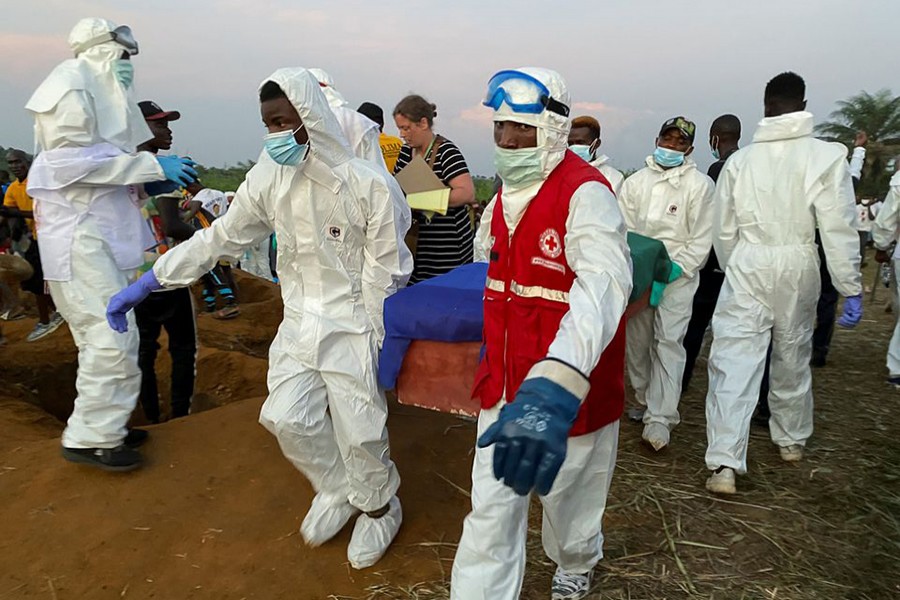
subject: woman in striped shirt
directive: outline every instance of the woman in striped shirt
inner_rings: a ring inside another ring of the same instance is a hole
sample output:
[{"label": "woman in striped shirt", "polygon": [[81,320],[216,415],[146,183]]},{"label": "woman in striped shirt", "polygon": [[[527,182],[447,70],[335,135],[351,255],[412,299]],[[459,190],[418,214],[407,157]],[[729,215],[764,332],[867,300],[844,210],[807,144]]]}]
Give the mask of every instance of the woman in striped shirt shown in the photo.
[{"label": "woman in striped shirt", "polygon": [[414,269],[410,280],[411,284],[440,275],[473,260],[473,228],[468,208],[475,202],[474,185],[463,155],[455,144],[432,131],[437,108],[419,95],[409,95],[399,102],[393,112],[394,119],[404,143],[394,169],[395,174],[407,165],[415,155],[420,155],[432,168],[437,177],[451,189],[447,216],[435,214],[429,221],[421,214],[416,215],[419,227]]}]

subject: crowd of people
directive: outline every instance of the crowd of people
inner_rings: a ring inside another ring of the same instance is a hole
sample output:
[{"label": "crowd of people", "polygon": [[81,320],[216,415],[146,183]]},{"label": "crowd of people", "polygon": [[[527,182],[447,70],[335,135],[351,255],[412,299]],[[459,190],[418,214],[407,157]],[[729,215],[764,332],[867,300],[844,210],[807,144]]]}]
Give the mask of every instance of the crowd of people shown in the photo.
[{"label": "crowd of people", "polygon": [[[857,202],[852,188],[864,165],[866,140],[861,133],[849,161],[846,146],[814,139],[804,80],[792,71],[775,76],[764,88],[764,117],[744,149],[740,119],[727,113],[711,123],[708,146],[716,161],[704,175],[694,161],[697,125],[682,115],[662,123],[644,167],[626,178],[601,151],[601,126],[594,116],[571,114],[572,99],[563,76],[546,68],[518,68],[497,72],[489,81],[483,103],[493,111],[494,162],[501,186],[487,207],[476,207],[473,181],[460,148],[435,130],[436,106],[417,94],[401,99],[391,113],[401,139],[385,134],[383,110],[367,101],[354,111],[322,69],[282,68],[262,80],[257,93],[266,133],[260,157],[232,197],[203,187],[190,158],[167,155],[180,113],[134,98],[131,86],[137,43],[128,27],[92,17],[78,22],[68,39],[75,56],[56,67],[29,99],[39,151],[33,160],[16,150],[6,158],[15,178],[5,193],[6,218],[23,222],[11,230],[9,252],[20,255],[33,272],[21,287],[34,294],[40,319],[29,340],[50,334],[65,318],[79,351],[76,400],[61,442],[65,459],[115,472],[138,468],[148,431],[126,427],[139,398],[148,421],[161,421],[155,365],[161,330],[166,329],[173,363],[171,417],[190,413],[197,344],[193,301],[187,286],[202,278],[204,309],[218,319],[240,314],[230,264],[279,282],[285,315],[269,351],[268,395],[259,422],[276,437],[284,456],[306,476],[316,493],[299,531],[310,546],[324,544],[355,518],[347,555],[353,568],[368,568],[382,557],[401,527],[400,475],[388,448],[386,396],[376,380],[385,299],[405,286],[442,275],[474,260],[488,262],[484,294],[484,349],[472,394],[481,404],[473,466],[471,501],[453,567],[451,593],[458,600],[518,598],[523,582],[529,499],[534,492],[543,504],[543,549],[557,566],[551,593],[556,600],[585,598],[603,549],[602,519],[615,466],[627,371],[635,396],[629,417],[643,423],[642,439],[655,452],[668,446],[707,330],[712,330],[706,405],[710,493],[736,494],[736,475],[746,474],[750,423],[761,414],[784,461],[799,461],[814,428],[811,367],[825,364],[833,324],[853,328],[862,320],[861,260],[871,231],[878,262],[888,263],[900,228],[900,175],[896,176],[881,210]],[[652,306],[625,318],[634,283],[628,232],[660,240],[672,264],[669,282]],[[395,175],[424,162],[447,191],[445,211],[411,211]],[[888,354],[889,382],[900,387],[900,325]],[[837,295],[844,296],[842,315],[836,320]]]}]

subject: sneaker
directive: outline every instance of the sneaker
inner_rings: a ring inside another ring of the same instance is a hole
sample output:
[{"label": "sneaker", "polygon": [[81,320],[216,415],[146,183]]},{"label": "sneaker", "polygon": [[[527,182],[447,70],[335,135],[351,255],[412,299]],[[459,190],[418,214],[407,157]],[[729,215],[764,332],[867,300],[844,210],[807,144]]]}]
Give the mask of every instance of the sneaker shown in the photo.
[{"label": "sneaker", "polygon": [[669,443],[670,437],[670,433],[667,427],[659,423],[648,423],[644,428],[641,438],[657,452],[666,447]]},{"label": "sneaker", "polygon": [[360,512],[347,501],[346,496],[339,497],[319,491],[315,496],[310,508],[300,527],[300,533],[309,547],[316,547],[328,541],[337,535],[351,519]]},{"label": "sneaker", "polygon": [[363,569],[372,566],[380,560],[398,533],[402,522],[402,509],[398,498],[394,496],[390,500],[387,513],[380,517],[374,518],[364,513],[357,519],[347,552],[348,559],[352,567],[356,569]]},{"label": "sneaker", "polygon": [[123,441],[124,445],[132,449],[136,449],[145,443],[149,436],[149,432],[143,429],[129,428],[126,436]]},{"label": "sneaker", "polygon": [[720,467],[707,479],[705,487],[709,491],[718,494],[726,494],[730,495],[736,493],[735,478],[735,472],[732,468],[726,467]]},{"label": "sneaker", "polygon": [[19,320],[24,318],[25,316],[24,310],[20,307],[8,310],[0,314],[0,319],[7,321],[14,321]]},{"label": "sneaker", "polygon": [[114,448],[90,448],[84,449],[62,447],[62,456],[70,462],[88,465],[107,471],[118,472],[126,472],[139,468],[142,463],[142,458],[139,452],[122,444]]},{"label": "sneaker", "polygon": [[27,335],[26,340],[28,342],[33,342],[38,340],[52,333],[51,324],[49,323],[42,323],[38,322],[32,331]]},{"label": "sneaker", "polygon": [[795,462],[800,461],[803,457],[803,453],[804,449],[802,445],[792,445],[779,447],[780,455],[783,461],[790,462]]},{"label": "sneaker", "polygon": [[239,307],[235,305],[227,306],[219,310],[212,313],[213,318],[221,320],[225,320],[232,319],[240,315],[240,311]]},{"label": "sneaker", "polygon": [[642,422],[644,414],[646,409],[642,405],[637,407],[632,407],[627,411],[629,420],[633,422]]},{"label": "sneaker", "polygon": [[887,379],[887,383],[896,389],[900,389],[900,375],[895,375],[897,376],[891,376]]},{"label": "sneaker", "polygon": [[551,589],[551,600],[579,600],[585,598],[589,593],[591,589],[592,571],[585,573],[573,573],[567,572],[558,567],[553,577]]}]

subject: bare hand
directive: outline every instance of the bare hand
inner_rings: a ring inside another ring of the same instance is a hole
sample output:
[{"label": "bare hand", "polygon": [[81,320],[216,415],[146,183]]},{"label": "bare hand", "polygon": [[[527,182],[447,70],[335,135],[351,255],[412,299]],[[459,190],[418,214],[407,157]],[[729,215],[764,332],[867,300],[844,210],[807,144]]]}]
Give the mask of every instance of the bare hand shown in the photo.
[{"label": "bare hand", "polygon": [[859,131],[856,135],[854,142],[854,147],[865,147],[868,141],[868,137],[865,131]]}]

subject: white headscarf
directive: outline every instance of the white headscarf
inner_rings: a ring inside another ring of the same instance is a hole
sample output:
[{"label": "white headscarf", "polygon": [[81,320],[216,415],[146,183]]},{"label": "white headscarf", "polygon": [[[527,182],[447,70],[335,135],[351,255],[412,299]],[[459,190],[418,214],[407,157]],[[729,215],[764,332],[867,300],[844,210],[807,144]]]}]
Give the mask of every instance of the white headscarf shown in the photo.
[{"label": "white headscarf", "polygon": [[[528,203],[534,198],[549,175],[563,159],[568,146],[568,137],[571,126],[569,118],[546,109],[538,114],[527,114],[515,112],[504,102],[494,113],[493,121],[511,121],[533,126],[537,128],[537,148],[540,154],[542,179],[519,188],[503,183],[503,206],[508,226],[514,227]],[[565,81],[557,72],[547,69],[531,67],[524,67],[513,70],[529,75],[545,85],[553,98],[570,107],[570,96]]]},{"label": "white headscarf", "polygon": [[330,167],[334,167],[353,158],[353,154],[336,118],[317,80],[310,71],[303,68],[282,68],[277,70],[260,84],[260,88],[266,83],[271,81],[278,85],[299,114],[309,138],[309,152]]},{"label": "white headscarf", "polygon": [[332,108],[346,106],[350,103],[334,88],[334,79],[325,71],[318,68],[310,68],[309,71],[318,82],[321,87],[323,92],[328,100],[329,104]]},{"label": "white headscarf", "polygon": [[[112,40],[91,47],[58,65],[39,86],[26,105],[26,109],[35,113],[44,113],[52,111],[67,92],[80,89],[89,95],[95,110],[92,116],[97,129],[96,136],[98,142],[108,142],[126,152],[134,152],[138,146],[153,137],[129,89],[125,89],[115,76],[114,65],[121,57],[126,48]],[[86,18],[79,21],[69,34],[68,42],[73,51],[80,45],[103,34],[115,30],[117,25],[108,20],[99,18]]]}]

